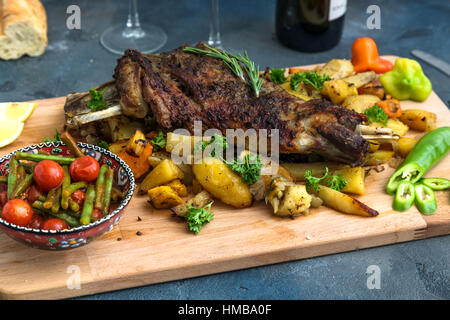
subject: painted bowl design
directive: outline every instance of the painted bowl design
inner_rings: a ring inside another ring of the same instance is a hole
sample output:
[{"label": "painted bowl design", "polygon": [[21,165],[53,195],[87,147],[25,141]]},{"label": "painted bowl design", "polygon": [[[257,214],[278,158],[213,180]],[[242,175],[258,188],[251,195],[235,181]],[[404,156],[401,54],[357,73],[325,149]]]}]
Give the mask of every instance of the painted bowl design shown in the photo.
[{"label": "painted bowl design", "polygon": [[[8,222],[0,218],[0,229],[12,238],[29,246],[35,248],[53,250],[65,250],[74,248],[88,244],[105,233],[112,230],[114,226],[118,223],[133,194],[135,187],[135,182],[134,177],[130,168],[124,161],[114,154],[107,150],[93,145],[82,143],[77,143],[82,151],[98,160],[100,165],[105,164],[114,169],[114,178],[115,184],[126,196],[112,212],[100,219],[87,225],[61,231],[33,229],[26,227],[22,227]],[[49,142],[22,148],[5,156],[0,159],[0,175],[8,175],[9,158],[18,151],[23,152],[38,153],[39,150],[44,150],[50,154],[67,156],[71,154],[66,146],[61,142]]]}]

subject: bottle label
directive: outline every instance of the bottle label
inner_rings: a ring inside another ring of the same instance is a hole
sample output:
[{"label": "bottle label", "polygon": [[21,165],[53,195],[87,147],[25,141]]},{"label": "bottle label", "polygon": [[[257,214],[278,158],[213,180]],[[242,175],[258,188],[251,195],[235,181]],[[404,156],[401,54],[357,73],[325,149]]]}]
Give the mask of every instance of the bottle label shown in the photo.
[{"label": "bottle label", "polygon": [[341,17],[346,13],[347,4],[347,0],[330,0],[329,15],[329,21],[332,21]]}]

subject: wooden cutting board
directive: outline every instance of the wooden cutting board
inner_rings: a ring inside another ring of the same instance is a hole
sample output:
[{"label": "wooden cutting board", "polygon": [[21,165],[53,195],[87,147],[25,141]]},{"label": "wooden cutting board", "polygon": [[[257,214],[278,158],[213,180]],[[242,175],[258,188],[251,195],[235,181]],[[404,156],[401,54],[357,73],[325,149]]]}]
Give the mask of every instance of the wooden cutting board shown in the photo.
[{"label": "wooden cutting board", "polygon": [[[146,197],[135,194],[119,225],[110,232],[89,245],[68,251],[45,251],[30,248],[11,239],[4,234],[0,233],[0,299],[47,299],[77,296],[239,269],[353,250],[442,235],[450,233],[450,209],[448,192],[437,192],[438,212],[431,216],[423,216],[414,207],[405,213],[394,212],[391,206],[393,198],[384,192],[384,185],[394,170],[385,164],[386,170],[380,173],[371,173],[366,179],[366,194],[357,198],[381,213],[374,219],[342,214],[325,207],[312,210],[310,216],[293,219],[275,217],[262,201],[250,208],[237,210],[217,202],[213,206],[215,217],[197,236],[188,232],[185,223],[173,217],[168,210],[153,210],[146,201]],[[22,135],[12,144],[0,150],[0,157],[23,146],[37,143],[47,136],[53,136],[56,128],[62,132],[64,120],[63,106],[65,97],[35,101],[38,105],[33,115],[26,123]],[[402,108],[424,108],[437,114],[438,126],[450,125],[450,112],[434,91],[424,103],[402,102]],[[448,156],[426,175],[449,178],[450,164]],[[422,133],[410,131],[407,136],[420,137]],[[81,282],[79,287],[73,284],[78,278]],[[137,236],[139,230],[143,235]]]}]

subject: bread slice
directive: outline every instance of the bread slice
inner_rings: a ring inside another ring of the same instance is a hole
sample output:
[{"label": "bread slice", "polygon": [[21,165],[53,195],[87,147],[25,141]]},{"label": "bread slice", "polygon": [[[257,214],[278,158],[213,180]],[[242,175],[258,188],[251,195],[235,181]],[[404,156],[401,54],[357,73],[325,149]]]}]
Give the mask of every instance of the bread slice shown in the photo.
[{"label": "bread slice", "polygon": [[47,22],[45,9],[39,0],[0,0],[0,58],[6,60],[19,58],[25,54],[32,56],[38,56],[43,54],[48,43],[47,36]]}]

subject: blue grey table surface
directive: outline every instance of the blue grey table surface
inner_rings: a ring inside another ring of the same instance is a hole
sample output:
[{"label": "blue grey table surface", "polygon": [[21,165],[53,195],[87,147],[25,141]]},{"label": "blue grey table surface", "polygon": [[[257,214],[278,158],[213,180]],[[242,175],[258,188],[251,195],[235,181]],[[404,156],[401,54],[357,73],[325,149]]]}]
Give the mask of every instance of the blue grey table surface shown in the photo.
[{"label": "blue grey table surface", "polygon": [[[435,238],[367,249],[194,278],[87,296],[81,299],[450,299],[449,247],[450,235]],[[381,53],[412,58],[410,50],[422,49],[444,60],[448,60],[450,27],[450,2],[438,0],[418,1],[360,1],[350,0],[345,22],[343,37],[338,46],[327,52],[305,54],[288,49],[277,42],[274,30],[275,0],[256,0],[242,1],[220,1],[220,18],[222,38],[225,47],[240,51],[247,50],[251,58],[262,67],[268,66],[279,67],[318,63],[334,58],[350,58],[350,47],[356,37],[369,36],[375,39]],[[112,24],[124,21],[128,11],[128,0],[43,0],[47,11],[49,45],[45,54],[35,58],[25,57],[15,61],[0,61],[0,101],[19,101],[62,96],[72,92],[82,92],[110,79],[118,57],[104,50],[98,42],[102,31]],[[168,42],[160,51],[172,49],[184,43],[192,44],[207,39],[209,24],[209,0],[192,0],[148,1],[140,0],[139,5],[141,20],[159,25],[167,32]],[[421,61],[425,73],[432,81],[434,90],[448,106],[450,98],[449,77]],[[81,8],[81,30],[67,30],[66,25],[66,8],[75,3]],[[366,8],[372,4],[380,5],[381,13],[381,29],[368,30]],[[380,271],[380,289],[368,289],[366,270],[371,265],[378,266]]]}]

